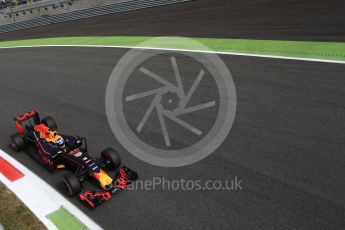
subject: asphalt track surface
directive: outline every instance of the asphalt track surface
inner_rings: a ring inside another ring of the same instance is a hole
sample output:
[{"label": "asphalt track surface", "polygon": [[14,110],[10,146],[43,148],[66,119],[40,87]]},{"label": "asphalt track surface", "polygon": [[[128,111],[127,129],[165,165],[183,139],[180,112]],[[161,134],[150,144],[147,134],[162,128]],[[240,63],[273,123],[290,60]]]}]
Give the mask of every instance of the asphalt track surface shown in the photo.
[{"label": "asphalt track surface", "polygon": [[9,40],[69,36],[142,36],[174,36],[231,38],[264,39],[295,40],[330,41],[345,41],[345,17],[343,17],[345,6],[345,1],[341,0],[326,1],[322,0],[240,0],[197,0],[192,2],[117,14],[47,26],[0,35],[0,41]]},{"label": "asphalt track surface", "polygon": [[[242,180],[243,190],[231,191],[172,191],[157,189],[153,191],[137,190],[127,191],[92,211],[83,206],[76,198],[68,198],[105,229],[324,229],[345,229],[344,169],[345,135],[345,83],[344,79],[345,65],[248,57],[220,56],[231,70],[237,90],[237,113],[231,132],[219,149],[209,157],[195,164],[177,169],[152,166],[137,159],[123,149],[114,137],[109,127],[105,113],[104,102],[106,85],[113,67],[126,51],[122,49],[94,48],[24,48],[0,51],[1,68],[0,87],[0,148],[8,152],[13,152],[8,145],[8,136],[15,131],[12,116],[34,107],[45,115],[52,115],[58,122],[59,128],[65,132],[83,135],[88,138],[90,153],[95,156],[105,147],[111,146],[117,149],[128,166],[138,171],[143,180],[161,177],[172,180],[183,178],[207,180],[212,179],[225,181],[237,177]],[[253,1],[199,0],[189,3],[105,16],[0,35],[0,41],[32,38],[66,36],[137,35],[207,37],[331,41],[345,41],[343,9],[345,1],[305,1],[289,0],[277,1],[257,0]],[[60,181],[63,172],[49,173],[25,153],[12,153],[14,157],[62,193]],[[158,60],[156,64],[163,75],[171,70]],[[204,125],[209,118],[205,113],[196,117]],[[137,87],[151,87],[148,81],[141,81]],[[132,111],[137,112],[147,109],[143,103]],[[213,92],[215,88],[210,88],[205,94]],[[152,142],[158,142],[160,138],[152,138]]]},{"label": "asphalt track surface", "polygon": [[[151,191],[139,190],[127,191],[92,211],[85,207],[75,198],[68,198],[105,229],[293,229],[345,229],[344,169],[345,135],[345,83],[344,79],[345,65],[287,60],[231,56],[220,56],[230,69],[236,85],[238,103],[236,117],[231,132],[220,148],[207,158],[195,164],[177,169],[152,166],[137,159],[123,149],[114,137],[109,127],[105,113],[104,100],[107,81],[114,66],[127,50],[103,48],[24,48],[18,49],[0,50],[1,65],[0,92],[0,148],[6,151],[58,190],[63,192],[59,182],[63,172],[49,173],[25,153],[14,153],[9,147],[8,136],[15,131],[12,117],[30,108],[34,108],[46,115],[52,115],[58,122],[59,128],[66,133],[75,133],[87,137],[91,154],[97,156],[100,150],[109,146],[116,147],[127,165],[138,171],[143,180],[163,176],[168,179],[230,180],[237,176],[242,182],[243,190],[231,191],[182,191],[171,191],[158,189]],[[157,62],[161,72],[168,74],[172,70]],[[137,87],[150,87],[148,81],[141,81]],[[194,119],[209,119],[206,112]],[[144,104],[133,109],[139,111],[146,108]]]}]

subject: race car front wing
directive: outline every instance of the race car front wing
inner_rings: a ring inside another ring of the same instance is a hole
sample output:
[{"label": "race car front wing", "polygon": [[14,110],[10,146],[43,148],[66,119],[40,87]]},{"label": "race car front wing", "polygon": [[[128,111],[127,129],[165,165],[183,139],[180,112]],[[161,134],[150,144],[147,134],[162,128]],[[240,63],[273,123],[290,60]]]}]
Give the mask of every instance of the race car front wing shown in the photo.
[{"label": "race car front wing", "polygon": [[101,190],[101,189],[94,192],[88,191],[84,192],[79,195],[80,200],[82,201],[88,206],[92,208],[96,208],[97,206],[103,202],[108,200],[113,197],[128,186],[130,183],[138,178],[138,174],[134,171],[125,166],[123,166],[117,171],[119,172],[115,175],[114,184],[114,188],[108,191]]}]

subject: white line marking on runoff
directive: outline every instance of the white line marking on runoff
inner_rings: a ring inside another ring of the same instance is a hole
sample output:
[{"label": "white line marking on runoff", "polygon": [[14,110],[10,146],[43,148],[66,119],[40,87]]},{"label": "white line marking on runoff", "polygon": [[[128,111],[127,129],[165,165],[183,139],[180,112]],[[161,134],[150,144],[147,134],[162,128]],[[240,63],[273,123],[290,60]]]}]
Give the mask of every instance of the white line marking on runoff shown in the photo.
[{"label": "white line marking on runoff", "polygon": [[194,50],[185,49],[165,48],[143,47],[131,46],[120,46],[100,45],[35,45],[31,46],[20,46],[4,47],[0,47],[0,49],[8,49],[27,48],[60,47],[75,47],[98,48],[113,48],[126,49],[157,50],[170,51],[185,52],[204,53],[208,53],[224,55],[242,56],[255,57],[265,58],[278,59],[292,60],[303,61],[315,62],[328,63],[341,64],[345,64],[345,61],[337,60],[307,58],[288,56],[271,55],[251,54],[249,53],[231,52],[212,51]]},{"label": "white line marking on runoff", "polygon": [[78,219],[87,227],[92,230],[98,230],[103,229],[59,193],[48,184],[24,166],[9,155],[0,149],[0,156],[24,174],[25,176],[13,182],[9,181],[5,176],[0,173],[0,181],[6,185],[11,191],[15,193],[18,197],[40,220],[45,226],[49,229],[57,230],[56,226],[46,217],[48,214],[53,212],[57,210],[62,206],[66,209]]}]

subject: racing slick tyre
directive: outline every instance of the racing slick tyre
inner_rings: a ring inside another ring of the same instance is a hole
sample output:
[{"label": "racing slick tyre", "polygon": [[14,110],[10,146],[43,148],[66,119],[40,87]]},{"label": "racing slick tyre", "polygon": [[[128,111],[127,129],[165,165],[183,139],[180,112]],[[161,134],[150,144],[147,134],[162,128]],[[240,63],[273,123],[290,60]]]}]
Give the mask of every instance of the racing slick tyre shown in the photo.
[{"label": "racing slick tyre", "polygon": [[17,133],[10,136],[10,143],[12,148],[17,152],[18,152],[24,149],[25,145],[24,139]]},{"label": "racing slick tyre", "polygon": [[41,121],[44,125],[48,126],[51,130],[57,130],[57,124],[55,120],[50,116],[47,117],[46,117]]},{"label": "racing slick tyre", "polygon": [[119,155],[115,150],[111,148],[107,148],[101,152],[101,158],[108,170],[113,171],[117,169],[121,164],[121,159]]},{"label": "racing slick tyre", "polygon": [[69,196],[73,196],[81,192],[81,184],[78,178],[75,174],[71,173],[68,173],[64,174],[62,179],[65,187],[65,191]]}]

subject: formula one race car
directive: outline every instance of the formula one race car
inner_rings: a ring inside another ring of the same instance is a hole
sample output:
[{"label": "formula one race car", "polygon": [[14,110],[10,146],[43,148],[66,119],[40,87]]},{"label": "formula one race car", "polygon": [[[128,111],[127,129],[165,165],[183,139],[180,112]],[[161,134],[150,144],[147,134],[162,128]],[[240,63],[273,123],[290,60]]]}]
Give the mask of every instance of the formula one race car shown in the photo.
[{"label": "formula one race car", "polygon": [[[71,196],[79,194],[80,199],[93,208],[105,200],[109,199],[119,191],[127,187],[129,183],[138,178],[137,173],[124,166],[121,167],[121,159],[117,152],[112,148],[108,148],[102,151],[99,159],[93,158],[88,154],[86,139],[81,137],[64,135],[57,132],[57,125],[55,121],[52,117],[47,117],[41,120],[39,114],[34,109],[22,115],[14,118],[17,132],[10,137],[10,142],[13,149],[17,152],[23,150],[30,145],[35,147],[40,160],[50,171],[54,171],[60,168],[67,168],[73,171],[63,175],[62,181],[67,194]],[[91,178],[97,181],[101,189],[96,192],[85,192],[80,194],[83,180]],[[109,171],[115,171],[114,179],[110,176]]]}]

